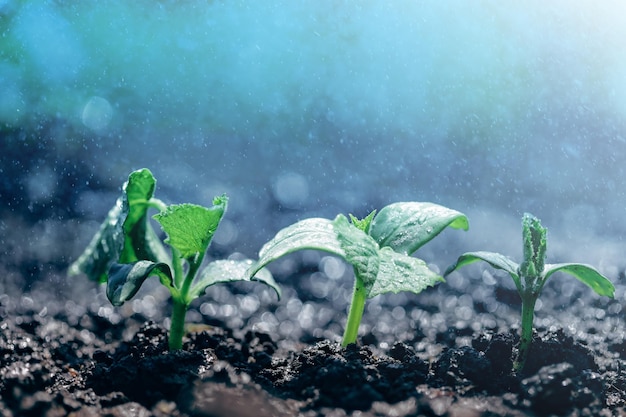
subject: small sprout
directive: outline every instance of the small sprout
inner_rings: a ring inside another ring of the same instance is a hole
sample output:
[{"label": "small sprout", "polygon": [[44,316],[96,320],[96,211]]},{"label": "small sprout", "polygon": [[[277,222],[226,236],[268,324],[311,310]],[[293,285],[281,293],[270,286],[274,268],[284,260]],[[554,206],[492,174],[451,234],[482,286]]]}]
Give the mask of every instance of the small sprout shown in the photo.
[{"label": "small sprout", "polygon": [[461,255],[456,262],[447,269],[444,276],[446,276],[462,266],[478,261],[486,262],[495,268],[506,271],[513,280],[522,300],[522,317],[521,334],[517,357],[513,364],[513,372],[521,372],[524,367],[532,340],[534,311],[535,304],[548,278],[557,271],[565,272],[573,276],[591,288],[599,295],[613,298],[615,289],[611,282],[590,265],[574,263],[545,264],[547,241],[547,229],[543,227],[537,218],[529,214],[524,214],[522,223],[523,245],[523,262],[519,265],[503,255],[491,252],[471,252]]},{"label": "small sprout", "polygon": [[309,249],[321,250],[341,257],[353,266],[355,277],[355,284],[342,344],[346,346],[356,341],[366,299],[385,293],[407,291],[419,293],[426,288],[442,281],[442,277],[429,269],[424,261],[410,255],[449,226],[456,229],[468,230],[468,220],[462,213],[431,203],[407,202],[391,204],[382,209],[377,215],[375,210],[360,220],[350,214],[350,220],[340,213],[334,220],[319,218],[305,219],[283,229],[270,241],[264,245],[259,254],[259,260],[255,266],[249,270],[249,277],[253,277],[259,270],[278,258],[298,250]]},{"label": "small sprout", "polygon": [[[148,168],[132,172],[123,187],[123,193],[84,252],[69,268],[70,276],[83,273],[93,280],[107,284],[106,295],[113,305],[119,306],[133,297],[148,277],[157,276],[162,284],[170,291],[173,301],[169,342],[170,350],[181,349],[186,311],[192,301],[204,294],[205,290],[214,284],[238,281],[251,281],[246,272],[254,264],[249,260],[219,260],[210,262],[202,269],[205,253],[226,210],[228,200],[226,196],[215,197],[212,207],[208,208],[192,204],[167,205],[153,197],[156,181]],[[170,246],[170,256],[152,227],[148,214],[150,207],[159,211],[153,217],[161,226],[167,237],[164,242]],[[262,269],[254,279],[272,287],[280,298],[280,289],[267,269]]]}]

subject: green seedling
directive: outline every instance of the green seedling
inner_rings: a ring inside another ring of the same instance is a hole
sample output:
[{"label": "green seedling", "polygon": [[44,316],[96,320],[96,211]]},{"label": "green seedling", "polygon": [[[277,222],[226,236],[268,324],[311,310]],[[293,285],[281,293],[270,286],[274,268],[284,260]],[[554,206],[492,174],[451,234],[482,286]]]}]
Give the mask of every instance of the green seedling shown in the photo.
[{"label": "green seedling", "polygon": [[513,372],[521,372],[524,367],[532,340],[534,311],[536,302],[548,278],[558,271],[564,272],[573,276],[588,286],[601,296],[613,297],[615,289],[611,282],[590,265],[574,263],[546,264],[547,229],[543,227],[537,218],[529,214],[524,214],[522,223],[523,243],[523,262],[519,265],[503,255],[497,253],[480,251],[466,253],[460,256],[455,264],[451,265],[446,271],[444,277],[459,268],[477,261],[485,261],[493,267],[505,271],[511,276],[520,295],[522,303],[522,317],[521,334],[517,357],[513,363]]},{"label": "green seedling", "polygon": [[385,293],[407,291],[417,293],[444,280],[441,276],[430,270],[424,261],[410,255],[449,226],[456,229],[468,230],[468,220],[462,213],[432,203],[404,202],[388,205],[377,214],[375,210],[361,221],[350,214],[350,220],[340,213],[334,220],[319,218],[305,219],[279,231],[273,239],[264,245],[259,254],[259,262],[249,270],[249,277],[253,277],[260,270],[272,261],[292,252],[305,249],[321,250],[341,257],[354,267],[355,283],[342,343],[343,347],[356,342],[359,325],[361,321],[366,299]]},{"label": "green seedling", "polygon": [[[168,205],[153,197],[156,181],[149,169],[142,169],[131,173],[123,188],[123,193],[84,252],[69,268],[69,275],[83,273],[93,280],[107,284],[106,293],[112,305],[119,306],[133,297],[148,277],[157,276],[162,284],[170,291],[173,301],[169,339],[169,350],[181,349],[186,313],[191,302],[203,294],[207,288],[218,283],[251,280],[245,272],[254,264],[249,260],[216,260],[203,267],[205,254],[227,207],[227,196],[216,197],[211,208],[190,204]],[[163,241],[171,247],[169,253],[152,227],[148,213],[148,209],[155,209],[159,212],[153,216],[168,237]],[[267,269],[263,269],[254,279],[268,285],[280,296],[280,289]]]}]

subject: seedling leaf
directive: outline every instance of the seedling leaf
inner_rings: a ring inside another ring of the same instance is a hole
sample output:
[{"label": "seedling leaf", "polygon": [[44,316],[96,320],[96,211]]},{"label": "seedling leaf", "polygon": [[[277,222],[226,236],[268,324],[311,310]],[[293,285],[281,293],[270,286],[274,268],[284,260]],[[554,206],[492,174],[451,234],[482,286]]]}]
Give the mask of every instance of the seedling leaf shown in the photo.
[{"label": "seedling leaf", "polygon": [[123,186],[122,198],[128,209],[122,213],[125,238],[123,249],[119,257],[119,263],[130,263],[140,260],[149,260],[155,262],[166,262],[168,258],[163,246],[158,238],[151,225],[147,213],[149,208],[156,204],[152,199],[156,183],[156,181],[149,169],[142,169],[132,172],[129,176],[128,180]]},{"label": "seedling leaf", "polygon": [[429,202],[401,202],[386,206],[375,216],[370,226],[370,234],[381,247],[388,246],[398,252],[410,255],[441,232],[445,228],[449,226],[455,229],[469,230],[469,223],[467,217],[458,211]]},{"label": "seedling leaf", "polygon": [[127,182],[123,185],[123,190],[129,205],[129,212],[126,220],[125,231],[128,233],[137,222],[144,216],[149,204],[150,200],[153,196],[156,185],[156,181],[150,170],[144,168],[131,173]]},{"label": "seedling leaf", "polygon": [[304,249],[322,250],[341,257],[353,266],[355,277],[355,283],[343,338],[342,345],[346,346],[356,341],[366,299],[387,292],[409,291],[419,293],[425,288],[443,280],[440,276],[429,270],[424,262],[408,255],[439,234],[446,226],[468,229],[468,220],[462,213],[431,203],[397,203],[383,208],[377,216],[375,210],[361,220],[350,214],[349,219],[340,213],[333,221],[319,218],[306,219],[280,230],[274,238],[264,245],[259,254],[259,262],[247,270],[248,276],[253,276],[261,268],[273,261],[289,253]]},{"label": "seedling leaf", "polygon": [[344,253],[345,260],[353,266],[355,273],[363,282],[363,283],[368,294],[376,281],[379,269],[380,259],[377,243],[368,235],[360,229],[349,223],[346,216],[339,214],[332,223],[338,240]]},{"label": "seedling leaf", "polygon": [[279,287],[268,270],[264,268],[258,271],[254,277],[250,278],[246,273],[253,263],[251,260],[218,260],[208,264],[201,273],[196,283],[194,283],[190,293],[190,298],[193,299],[198,297],[203,294],[208,287],[220,283],[224,283],[240,281],[259,281],[271,287],[276,293],[280,300],[281,295],[281,291]]},{"label": "seedling leaf", "polygon": [[523,226],[522,230],[523,238],[523,251],[524,259],[520,266],[520,275],[524,277],[530,286],[543,273],[545,263],[547,244],[547,229],[541,225],[539,219],[525,212],[522,222]]},{"label": "seedling leaf", "polygon": [[588,286],[599,295],[614,298],[615,287],[610,281],[603,276],[593,267],[587,264],[571,263],[563,263],[559,264],[546,264],[544,272],[544,282],[555,272],[560,271],[571,275]]},{"label": "seedling leaf", "polygon": [[114,306],[119,306],[134,296],[140,288],[144,281],[151,275],[158,275],[162,283],[170,288],[173,286],[172,279],[172,275],[169,266],[164,263],[155,263],[150,261],[142,260],[137,262],[129,264],[124,264],[114,263],[110,268],[107,286],[107,297]]},{"label": "seedling leaf", "polygon": [[374,210],[368,214],[365,218],[361,219],[356,218],[354,215],[350,214],[349,215],[351,223],[356,227],[366,233],[369,233],[370,226],[373,219],[376,214],[376,213],[378,211]]},{"label": "seedling leaf", "polygon": [[154,215],[154,218],[161,224],[162,228],[168,236],[165,242],[179,251],[184,258],[190,258],[206,251],[226,209],[227,200],[225,199],[211,208],[206,208],[198,205],[188,204],[171,205],[163,212]]},{"label": "seedling leaf", "polygon": [[532,341],[534,312],[536,302],[548,278],[556,272],[561,271],[570,274],[591,288],[599,295],[613,298],[615,289],[611,282],[590,265],[573,263],[551,264],[545,264],[547,244],[547,229],[543,227],[537,218],[529,214],[524,214],[522,221],[523,253],[524,257],[523,262],[519,265],[500,254],[488,252],[475,252],[467,253],[458,258],[457,262],[446,270],[446,275],[463,266],[479,260],[485,261],[495,268],[504,270],[510,274],[514,281],[522,301],[522,317],[520,341],[517,356],[513,363],[513,372],[521,372],[524,367]]},{"label": "seedling leaf", "polygon": [[320,218],[309,218],[298,222],[287,227],[279,231],[274,238],[265,244],[261,249],[259,253],[259,260],[248,271],[248,276],[252,277],[262,268],[273,261],[283,256],[296,251],[307,249],[319,250],[331,253],[345,258],[345,254],[338,240],[331,220]]},{"label": "seedling leaf", "polygon": [[426,288],[433,286],[439,282],[444,282],[444,279],[429,268],[423,260],[413,257],[395,252],[390,247],[385,247],[380,250],[380,264],[377,278],[367,293],[367,297],[371,298],[381,294],[391,292],[396,293],[404,291],[409,291],[418,294]]},{"label": "seedling leaf", "polygon": [[77,260],[71,264],[67,272],[71,276],[83,273],[90,279],[102,283],[107,282],[109,269],[112,263],[117,260],[124,244],[123,216],[122,212],[127,211],[127,206],[124,206],[123,200],[119,198],[115,205],[108,213],[106,218],[93,238],[87,247]]},{"label": "seedling leaf", "polygon": [[519,265],[504,255],[498,253],[483,251],[478,251],[474,252],[469,252],[464,254],[459,257],[456,263],[447,268],[444,274],[444,277],[463,266],[479,261],[485,261],[493,267],[497,269],[503,270],[509,274],[514,281],[517,288],[521,293],[522,285],[518,271]]}]

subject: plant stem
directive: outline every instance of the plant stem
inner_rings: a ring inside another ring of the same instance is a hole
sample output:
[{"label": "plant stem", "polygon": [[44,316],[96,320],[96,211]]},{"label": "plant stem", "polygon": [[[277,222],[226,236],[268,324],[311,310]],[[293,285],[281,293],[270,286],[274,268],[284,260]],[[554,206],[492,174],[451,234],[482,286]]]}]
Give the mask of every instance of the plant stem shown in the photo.
[{"label": "plant stem", "polygon": [[148,201],[148,205],[162,212],[166,211],[167,207],[167,206],[164,202],[159,199],[153,197],[149,200]]},{"label": "plant stem", "polygon": [[168,342],[170,351],[177,350],[182,348],[182,339],[184,335],[184,327],[186,314],[188,307],[193,300],[189,299],[189,294],[191,286],[196,274],[202,263],[204,256],[203,254],[197,254],[194,259],[189,260],[189,268],[182,284],[178,297],[173,297],[173,309],[171,319],[170,333]]},{"label": "plant stem", "polygon": [[173,299],[173,309],[171,319],[170,331],[168,343],[170,351],[182,349],[182,340],[184,333],[184,328],[185,318],[188,306],[187,304],[177,299]]},{"label": "plant stem", "polygon": [[172,261],[174,279],[173,280],[174,285],[177,289],[181,288],[184,277],[182,258],[179,251],[172,247],[172,253],[173,263]]},{"label": "plant stem", "polygon": [[532,340],[533,330],[534,309],[537,298],[537,295],[532,293],[522,296],[522,317],[521,334],[517,357],[513,364],[513,372],[521,372],[524,367]]},{"label": "plant stem", "polygon": [[362,318],[366,297],[365,287],[362,279],[356,273],[355,287],[354,285],[353,294],[342,342],[342,346],[345,347],[350,344],[356,343],[357,339],[359,326]]}]

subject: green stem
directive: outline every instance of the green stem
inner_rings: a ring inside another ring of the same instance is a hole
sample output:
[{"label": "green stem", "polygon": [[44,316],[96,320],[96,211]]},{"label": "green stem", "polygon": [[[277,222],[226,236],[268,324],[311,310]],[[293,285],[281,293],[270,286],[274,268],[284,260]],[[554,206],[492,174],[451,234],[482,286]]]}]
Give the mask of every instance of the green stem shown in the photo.
[{"label": "green stem", "polygon": [[202,263],[203,258],[203,254],[198,254],[195,258],[189,261],[189,269],[184,279],[179,293],[177,297],[173,297],[173,307],[171,321],[169,340],[169,350],[177,350],[182,348],[182,339],[184,335],[184,328],[186,312],[189,306],[193,300],[189,299],[189,294],[191,286],[196,274]]},{"label": "green stem", "polygon": [[171,319],[170,331],[169,340],[169,351],[178,350],[182,348],[182,340],[184,333],[184,328],[185,318],[188,306],[188,305],[180,300],[174,299],[173,302],[173,309]]},{"label": "green stem", "polygon": [[183,261],[179,251],[172,247],[172,256],[173,260],[172,262],[174,278],[173,280],[175,288],[179,289],[182,287],[182,283],[184,278],[183,265]]},{"label": "green stem", "polygon": [[197,254],[194,259],[189,261],[189,269],[183,282],[181,290],[181,295],[188,306],[193,300],[188,299],[191,286],[200,267],[204,258],[204,254]]},{"label": "green stem", "polygon": [[153,198],[152,198],[146,203],[150,206],[160,211],[161,212],[166,211],[167,207],[167,206],[164,202],[159,199]]},{"label": "green stem", "polygon": [[522,321],[521,334],[517,357],[513,365],[513,372],[519,372],[523,370],[525,364],[532,340],[533,330],[534,310],[537,297],[536,295],[532,293],[522,297]]},{"label": "green stem", "polygon": [[359,326],[362,318],[366,297],[366,293],[364,284],[361,278],[357,274],[351,303],[342,342],[342,346],[345,347],[350,344],[356,343],[357,339]]}]

